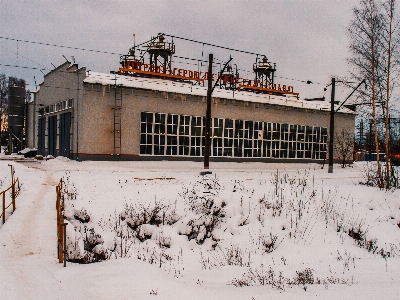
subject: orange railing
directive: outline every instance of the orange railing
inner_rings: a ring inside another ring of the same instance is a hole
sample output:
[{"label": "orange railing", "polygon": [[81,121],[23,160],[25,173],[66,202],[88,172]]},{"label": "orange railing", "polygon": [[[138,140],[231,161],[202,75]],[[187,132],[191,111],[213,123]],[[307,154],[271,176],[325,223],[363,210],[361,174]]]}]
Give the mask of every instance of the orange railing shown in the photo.
[{"label": "orange railing", "polygon": [[[12,165],[8,165],[11,167],[12,181],[11,186],[6,189],[6,190],[0,192],[0,197],[2,200],[2,212],[0,216],[1,219],[2,217],[2,223],[4,224],[6,220],[6,211],[11,205],[12,207],[12,211],[13,213],[16,209],[16,198],[19,193],[20,189],[20,183],[18,178],[14,178],[14,170]],[[6,193],[11,190],[11,202],[7,206],[6,201]]]}]

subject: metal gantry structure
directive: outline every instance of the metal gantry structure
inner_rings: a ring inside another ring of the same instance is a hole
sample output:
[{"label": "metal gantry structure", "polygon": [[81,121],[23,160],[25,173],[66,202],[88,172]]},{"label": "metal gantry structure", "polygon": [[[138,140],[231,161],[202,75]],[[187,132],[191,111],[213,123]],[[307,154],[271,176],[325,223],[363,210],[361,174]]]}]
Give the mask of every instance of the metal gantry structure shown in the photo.
[{"label": "metal gantry structure", "polygon": [[[127,54],[120,57],[121,68],[115,73],[133,76],[161,78],[178,81],[183,81],[194,84],[204,84],[206,80],[209,86],[207,94],[207,98],[211,98],[211,94],[216,86],[222,89],[235,91],[236,90],[241,90],[253,93],[261,93],[284,96],[289,95],[298,97],[298,93],[294,92],[292,86],[276,84],[274,80],[276,68],[276,64],[269,61],[265,55],[214,45],[208,43],[172,36],[160,32],[158,35],[145,42],[138,45],[134,44]],[[256,61],[253,65],[254,79],[245,79],[239,77],[238,69],[234,70],[231,63],[232,57],[229,60],[217,74],[213,74],[213,58],[210,52],[208,71],[203,73],[199,70],[195,71],[172,67],[172,58],[176,51],[174,38],[180,39],[213,47],[221,48],[231,51],[236,51],[252,55],[256,55]],[[118,155],[121,154],[121,128],[122,91],[115,80],[115,103],[113,107],[114,121],[114,154]],[[206,114],[208,122],[211,117],[210,109],[208,106]],[[209,123],[205,131],[206,135],[210,134]],[[205,157],[205,168],[208,168],[208,157]],[[209,137],[205,136],[209,148]],[[166,37],[173,38],[167,42]],[[205,150],[206,154],[209,154],[209,150]]]}]

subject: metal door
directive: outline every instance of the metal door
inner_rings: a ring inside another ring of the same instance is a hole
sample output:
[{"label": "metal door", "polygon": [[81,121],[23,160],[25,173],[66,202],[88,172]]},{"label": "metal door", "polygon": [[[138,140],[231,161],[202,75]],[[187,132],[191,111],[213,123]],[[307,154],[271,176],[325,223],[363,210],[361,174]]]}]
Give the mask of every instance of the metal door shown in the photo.
[{"label": "metal door", "polygon": [[50,116],[52,117],[48,117],[48,155],[57,156],[56,150],[57,132],[57,116]]},{"label": "metal door", "polygon": [[59,148],[59,155],[65,157],[70,158],[70,133],[71,117],[71,113],[69,112],[60,115],[60,127]]},{"label": "metal door", "polygon": [[46,119],[44,118],[39,118],[38,123],[38,154],[41,155],[45,156],[45,123]]}]

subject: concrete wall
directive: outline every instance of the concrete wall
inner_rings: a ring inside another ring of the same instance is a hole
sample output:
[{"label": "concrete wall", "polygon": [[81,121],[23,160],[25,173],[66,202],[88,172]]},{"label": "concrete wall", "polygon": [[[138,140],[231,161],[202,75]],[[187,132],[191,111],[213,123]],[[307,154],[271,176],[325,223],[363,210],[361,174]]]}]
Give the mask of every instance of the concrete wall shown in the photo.
[{"label": "concrete wall", "polygon": [[[31,126],[32,130],[34,131],[29,138],[29,144],[33,147],[38,147],[38,118],[46,118],[46,144],[47,142],[47,123],[48,117],[57,115],[58,119],[61,113],[70,112],[72,113],[71,136],[71,149],[72,153],[78,153],[78,148],[79,135],[78,133],[79,127],[77,123],[77,113],[79,113],[79,108],[81,104],[82,94],[81,88],[83,79],[85,78],[85,69],[78,69],[78,65],[67,62],[45,75],[44,82],[39,85],[39,91],[35,94],[32,111]],[[68,100],[68,99],[72,99],[72,108],[60,111],[47,113],[44,115],[40,115],[39,110],[47,106]]]},{"label": "concrete wall", "polygon": [[[123,88],[122,105],[122,142],[121,155],[139,155],[140,131],[140,113],[144,111],[200,116],[205,116],[206,108],[206,98],[197,96],[176,94],[165,92],[127,88]],[[113,109],[115,94],[114,86],[103,86],[96,84],[84,84],[82,112],[79,122],[83,128],[82,141],[79,152],[104,156],[109,156],[113,151]],[[251,103],[241,101],[213,98],[212,111],[212,117],[271,122],[324,127],[329,128],[329,111],[292,108],[285,106]],[[354,115],[341,113],[335,115],[336,123],[335,132],[339,132],[346,127],[350,132],[354,132]]]},{"label": "concrete wall", "polygon": [[[140,126],[141,112],[147,112],[170,113],[197,116],[205,116],[206,108],[206,98],[199,96],[122,87],[122,98],[121,121],[122,125],[120,157],[111,156],[114,152],[114,117],[115,89],[113,85],[106,85],[83,83],[87,71],[83,68],[79,69],[77,65],[66,63],[45,75],[44,82],[40,85],[40,89],[35,95],[33,104],[29,111],[30,115],[30,128],[28,140],[29,147],[37,147],[38,118],[43,117],[48,118],[68,111],[72,113],[71,134],[71,158],[79,160],[88,159],[127,159],[139,156],[140,150]],[[315,110],[276,105],[213,98],[212,111],[212,117],[268,122],[286,124],[316,126],[329,128],[329,111]],[[338,133],[345,128],[354,133],[354,114],[336,113],[335,118],[335,132]],[[55,112],[39,116],[38,109],[69,99],[73,99],[73,107],[63,111]]]}]

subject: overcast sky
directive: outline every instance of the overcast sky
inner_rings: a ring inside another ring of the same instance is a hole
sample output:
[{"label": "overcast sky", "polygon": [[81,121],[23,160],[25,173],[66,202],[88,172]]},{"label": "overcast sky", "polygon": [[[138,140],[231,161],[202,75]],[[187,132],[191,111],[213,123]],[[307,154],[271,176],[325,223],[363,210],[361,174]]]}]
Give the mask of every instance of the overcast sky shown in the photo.
[{"label": "overcast sky", "polygon": [[[63,54],[70,60],[74,57],[79,65],[98,72],[108,72],[119,68],[119,55],[98,53],[15,41],[10,39],[23,40],[117,53],[126,53],[133,44],[133,34],[136,33],[136,44],[144,42],[161,32],[180,37],[188,38],[204,42],[266,55],[270,61],[276,63],[276,83],[293,85],[295,91],[300,92],[300,98],[324,96],[323,88],[330,82],[331,76],[346,76],[349,71],[345,60],[349,57],[348,48],[347,28],[352,17],[352,9],[360,0],[244,0],[240,1],[232,0],[206,1],[182,0],[170,1],[152,0],[142,1],[138,0],[80,1],[57,0],[37,1],[0,0],[0,73],[25,79],[31,92],[36,90],[34,76],[37,84],[43,81],[43,75],[39,70],[25,69],[21,67],[46,69],[45,73],[64,62]],[[240,71],[241,77],[252,78],[251,70],[256,56],[218,49],[174,39],[176,46],[176,55],[207,60],[209,53],[213,53],[217,62],[227,60],[231,54]],[[175,59],[174,66],[182,66],[187,69],[198,70],[196,65],[177,65],[183,60]],[[315,84],[309,85],[302,82],[310,80]],[[19,65],[19,68],[4,65]],[[325,95],[329,97],[329,90]]]}]

